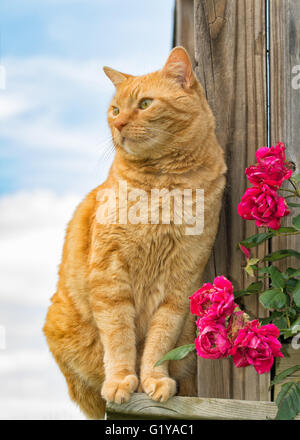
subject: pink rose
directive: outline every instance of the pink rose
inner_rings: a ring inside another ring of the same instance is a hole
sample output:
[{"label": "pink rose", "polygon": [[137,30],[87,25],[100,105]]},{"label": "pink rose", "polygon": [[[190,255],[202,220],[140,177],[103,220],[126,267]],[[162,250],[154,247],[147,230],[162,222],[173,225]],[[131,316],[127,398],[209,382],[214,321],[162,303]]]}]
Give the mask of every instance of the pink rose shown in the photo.
[{"label": "pink rose", "polygon": [[202,288],[195,292],[190,298],[190,304],[191,312],[196,315],[201,317],[205,316],[209,316],[213,319],[217,319],[224,315],[227,316],[231,314],[236,306],[234,302],[233,287],[231,282],[223,276],[220,276],[215,278],[213,285],[209,283],[204,284]]},{"label": "pink rose", "polygon": [[280,229],[280,219],[285,216],[287,216],[290,212],[287,207],[284,197],[280,197],[275,190],[266,185],[259,187],[254,187],[247,189],[241,200],[240,204],[238,206],[238,213],[243,219],[250,220],[256,220],[256,225],[259,227],[268,227],[275,230]]},{"label": "pink rose", "polygon": [[288,166],[285,155],[285,147],[283,143],[279,143],[274,147],[273,145],[271,148],[263,147],[256,151],[257,164],[246,169],[245,172],[250,182],[255,185],[261,185],[266,184],[272,187],[280,188],[284,180],[288,180],[291,176],[293,171]]},{"label": "pink rose", "polygon": [[231,316],[228,325],[227,329],[230,341],[231,340],[232,341],[237,337],[239,330],[245,327],[249,321],[249,316],[244,312],[237,306],[236,309]]},{"label": "pink rose", "polygon": [[212,321],[209,317],[200,318],[197,322],[197,325],[199,329],[199,334],[195,341],[196,350],[198,355],[203,358],[210,359],[217,359],[226,357],[229,355],[231,348],[231,344],[228,338],[227,331],[224,325],[225,320],[224,318],[224,322]]},{"label": "pink rose", "polygon": [[274,361],[274,357],[283,357],[282,353],[280,352],[281,344],[278,339],[280,332],[278,328],[275,325],[271,324],[259,327],[259,320],[255,320],[249,322],[244,328],[240,329],[236,338],[233,343],[232,349],[230,354],[232,355],[235,366],[239,368],[253,365],[258,374],[262,374],[266,372],[270,371]]},{"label": "pink rose", "polygon": [[214,283],[214,291],[210,293],[210,297],[211,307],[207,310],[207,314],[212,318],[217,319],[223,316],[228,316],[232,314],[236,306],[234,302],[233,287],[232,283],[224,276],[220,276],[215,278]]},{"label": "pink rose", "polygon": [[207,309],[211,304],[210,299],[210,294],[214,289],[213,285],[209,283],[205,283],[205,284],[190,297],[189,296],[190,303],[190,307],[191,313],[196,315],[199,316],[203,316],[205,313]]}]

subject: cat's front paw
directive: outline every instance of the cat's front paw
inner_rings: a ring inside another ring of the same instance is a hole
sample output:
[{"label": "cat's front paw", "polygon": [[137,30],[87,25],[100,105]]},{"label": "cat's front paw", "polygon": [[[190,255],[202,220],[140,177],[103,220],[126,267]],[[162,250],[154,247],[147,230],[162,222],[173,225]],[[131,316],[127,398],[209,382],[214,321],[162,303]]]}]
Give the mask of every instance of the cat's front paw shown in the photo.
[{"label": "cat's front paw", "polygon": [[151,376],[146,377],[142,382],[142,387],[145,393],[149,395],[153,400],[161,402],[165,402],[171,397],[175,395],[176,391],[176,382],[172,378],[165,376],[159,377]]},{"label": "cat's front paw", "polygon": [[110,377],[105,380],[102,386],[101,393],[102,397],[107,401],[116,403],[121,404],[129,401],[131,394],[137,389],[138,385],[138,377],[134,374],[127,375],[115,375]]}]

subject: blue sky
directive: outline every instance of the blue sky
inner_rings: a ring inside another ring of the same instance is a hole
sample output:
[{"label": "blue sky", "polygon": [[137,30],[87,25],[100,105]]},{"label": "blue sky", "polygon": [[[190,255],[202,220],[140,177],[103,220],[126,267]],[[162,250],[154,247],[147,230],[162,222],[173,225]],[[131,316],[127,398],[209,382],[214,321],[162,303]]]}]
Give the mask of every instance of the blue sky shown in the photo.
[{"label": "blue sky", "polygon": [[0,419],[81,419],[82,415],[68,397],[66,383],[47,347],[42,329],[50,299],[56,288],[58,266],[60,261],[66,225],[78,203],[86,193],[105,179],[113,156],[110,149],[109,133],[106,120],[106,110],[115,88],[101,70],[105,64],[128,73],[140,74],[162,68],[171,46],[174,0],[1,0],[0,5],[0,25],[1,39],[0,72],[4,65],[6,73],[6,88],[0,92],[0,330],[5,329],[5,348],[0,346]]},{"label": "blue sky", "polygon": [[0,90],[0,194],[11,193],[21,190],[31,190],[37,188],[47,188],[59,193],[74,191],[83,194],[105,178],[109,164],[105,159],[107,147],[103,143],[109,136],[106,121],[106,109],[113,92],[113,87],[100,68],[105,64],[132,73],[139,74],[160,68],[165,60],[171,47],[173,0],[153,0],[149,1],[127,0],[16,0],[0,2],[1,58],[0,62],[6,69],[6,90]]}]

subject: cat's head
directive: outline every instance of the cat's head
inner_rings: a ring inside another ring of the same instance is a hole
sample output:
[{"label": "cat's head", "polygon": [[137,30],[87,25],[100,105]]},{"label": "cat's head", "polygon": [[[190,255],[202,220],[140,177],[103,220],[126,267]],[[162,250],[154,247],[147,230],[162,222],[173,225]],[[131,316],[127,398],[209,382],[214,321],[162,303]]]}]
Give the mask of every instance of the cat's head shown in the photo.
[{"label": "cat's head", "polygon": [[175,47],[171,52],[164,66],[161,70],[141,76],[134,76],[125,74],[108,67],[104,67],[104,71],[116,88],[116,92],[113,98],[108,111],[108,120],[115,145],[121,148],[131,155],[143,158],[158,158],[166,155],[170,152],[179,151],[184,146],[192,143],[195,136],[204,137],[208,129],[214,125],[214,119],[208,106],[201,87],[194,75],[190,59],[185,49],[181,47]]}]

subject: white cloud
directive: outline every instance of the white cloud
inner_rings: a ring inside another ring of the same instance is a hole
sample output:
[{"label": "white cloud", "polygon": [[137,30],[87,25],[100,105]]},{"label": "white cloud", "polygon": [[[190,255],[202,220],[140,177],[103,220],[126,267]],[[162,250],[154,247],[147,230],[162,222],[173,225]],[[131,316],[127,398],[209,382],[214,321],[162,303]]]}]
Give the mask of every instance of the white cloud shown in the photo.
[{"label": "white cloud", "polygon": [[156,57],[152,54],[146,59],[147,66],[143,65],[135,58],[130,59],[121,57],[102,60],[98,59],[78,60],[67,60],[59,58],[37,56],[25,58],[8,58],[3,61],[7,72],[7,89],[1,93],[0,110],[0,118],[5,118],[5,123],[1,126],[0,135],[22,148],[32,150],[75,151],[95,154],[106,149],[104,144],[111,135],[106,120],[106,113],[109,102],[114,92],[114,88],[102,70],[103,64],[110,65],[118,69],[135,74],[142,74],[153,69]]},{"label": "white cloud", "polygon": [[124,57],[99,59],[77,60],[66,60],[61,58],[36,56],[29,57],[5,58],[4,63],[7,73],[7,89],[1,93],[0,110],[0,118],[6,118],[0,129],[0,136],[12,142],[22,149],[29,150],[85,152],[87,154],[99,155],[99,152],[105,154],[108,147],[107,140],[111,137],[106,118],[107,107],[114,92],[113,86],[102,70],[104,64],[135,74],[142,74],[153,69],[156,56],[147,57],[147,66],[143,65],[135,58],[129,59]]},{"label": "white cloud", "polygon": [[37,191],[30,193],[19,193],[9,196],[1,197],[0,202],[0,238],[1,242],[0,253],[0,269],[1,275],[0,300],[17,304],[48,305],[50,296],[55,292],[57,277],[57,269],[60,262],[65,230],[67,223],[71,218],[73,212],[80,199],[78,195],[57,196],[51,192],[41,191]]},{"label": "white cloud", "polygon": [[0,102],[0,120],[12,117],[24,112],[25,111],[29,109],[30,107],[29,103],[24,101],[21,97],[16,97],[12,95],[13,96],[2,96]]},{"label": "white cloud", "polygon": [[[6,118],[5,124],[1,126],[0,135],[26,149],[87,151],[94,152],[99,144],[110,135],[106,120],[106,109],[113,91],[109,82],[102,71],[97,60],[90,60],[78,62],[48,57],[32,57],[28,58],[12,58],[4,60],[7,73],[7,89],[1,93],[0,118]],[[26,110],[26,117],[22,116]]]},{"label": "white cloud", "polygon": [[64,377],[60,372],[47,347],[42,331],[47,309],[50,304],[50,298],[55,291],[58,265],[60,261],[66,226],[81,198],[78,194],[69,194],[58,196],[51,192],[42,190],[31,192],[20,192],[0,198],[0,271],[1,275],[0,296],[0,324],[5,327],[6,349],[0,351],[0,419],[83,419],[84,417],[78,408],[70,401]]},{"label": "white cloud", "polygon": [[45,350],[28,350],[23,349],[13,352],[2,352],[1,355],[0,371],[0,375],[7,373],[13,373],[19,371],[23,373],[28,370],[29,370],[33,373],[47,367],[49,364],[49,353]]},{"label": "white cloud", "polygon": [[71,401],[64,399],[47,399],[47,396],[39,396],[39,398],[25,398],[23,399],[18,397],[12,398],[8,397],[0,398],[0,420],[85,420],[85,418],[78,408]]}]

